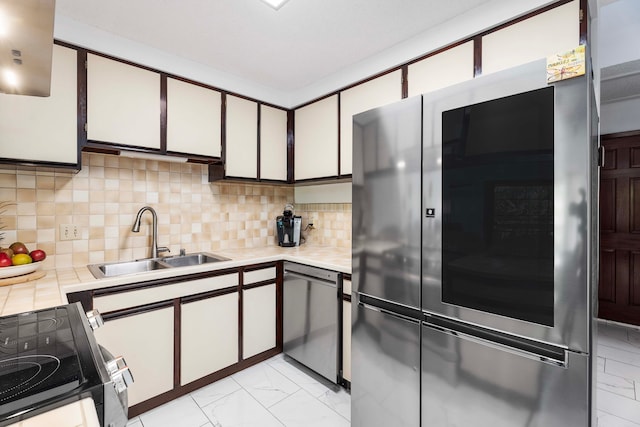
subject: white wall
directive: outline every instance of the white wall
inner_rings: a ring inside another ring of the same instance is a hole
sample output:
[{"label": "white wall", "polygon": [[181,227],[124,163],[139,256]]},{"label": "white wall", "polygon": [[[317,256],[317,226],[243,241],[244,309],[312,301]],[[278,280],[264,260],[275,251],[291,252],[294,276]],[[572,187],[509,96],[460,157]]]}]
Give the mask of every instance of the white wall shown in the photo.
[{"label": "white wall", "polygon": [[[601,7],[598,13],[598,61],[601,68],[605,68],[640,60],[640,13],[640,0],[600,0]],[[602,102],[600,108],[600,134],[606,134],[640,129],[640,94],[631,94],[630,99]]]},{"label": "white wall", "polygon": [[636,130],[640,130],[640,98],[635,98],[612,103],[602,104],[600,111],[600,133],[603,135],[613,133]]},{"label": "white wall", "polygon": [[599,59],[600,67],[602,68],[634,60],[640,59],[640,18],[640,1],[636,0],[618,0],[603,5],[598,14],[600,31],[598,36],[599,38]]}]

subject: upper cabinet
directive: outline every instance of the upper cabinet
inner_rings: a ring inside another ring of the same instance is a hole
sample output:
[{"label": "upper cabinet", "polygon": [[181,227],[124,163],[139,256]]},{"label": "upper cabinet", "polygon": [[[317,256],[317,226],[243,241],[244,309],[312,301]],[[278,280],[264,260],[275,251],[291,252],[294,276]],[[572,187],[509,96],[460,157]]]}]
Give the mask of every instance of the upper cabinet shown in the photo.
[{"label": "upper cabinet", "polygon": [[230,95],[226,95],[226,110],[225,175],[229,177],[250,178],[257,179],[258,149],[257,139],[258,137],[258,107],[256,102]]},{"label": "upper cabinet", "polygon": [[53,45],[53,52],[51,94],[49,97],[37,97],[0,94],[0,158],[14,160],[18,162],[45,162],[78,169],[77,126],[77,55],[75,50],[57,45]]},{"label": "upper cabinet", "polygon": [[88,54],[87,61],[87,139],[95,141],[155,149],[161,149],[161,93],[160,74],[155,72],[92,54]]},{"label": "upper cabinet", "polygon": [[264,105],[260,105],[260,179],[270,180],[287,181],[287,111],[271,107]]},{"label": "upper cabinet", "polygon": [[579,25],[579,0],[568,3],[491,33],[482,38],[482,74],[487,74],[529,62],[555,54],[570,50],[578,46],[580,42]]},{"label": "upper cabinet", "polygon": [[340,95],[340,175],[350,175],[352,172],[352,141],[353,135],[352,116],[361,112],[401,100],[402,96],[402,74],[401,70],[397,70],[344,91]]},{"label": "upper cabinet", "polygon": [[167,78],[167,151],[214,157],[221,157],[221,93],[217,91],[171,78]]},{"label": "upper cabinet", "polygon": [[473,42],[470,41],[463,44],[417,62],[413,63],[408,66],[408,95],[409,97],[436,90],[464,81],[474,78],[474,51]]},{"label": "upper cabinet", "polygon": [[334,177],[338,175],[338,96],[334,95],[295,110],[295,180],[311,179],[315,178]]}]

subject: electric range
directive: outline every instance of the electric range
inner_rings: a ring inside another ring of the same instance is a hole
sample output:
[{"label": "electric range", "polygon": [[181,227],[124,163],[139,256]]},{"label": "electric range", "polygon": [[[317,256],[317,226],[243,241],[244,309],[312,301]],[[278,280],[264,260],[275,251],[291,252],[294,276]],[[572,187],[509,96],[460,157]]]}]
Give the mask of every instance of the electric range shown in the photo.
[{"label": "electric range", "polygon": [[80,303],[76,303],[47,309],[0,317],[0,426],[5,426],[88,397],[93,398],[101,427],[118,427],[126,425],[127,419],[126,387],[134,381],[122,357],[114,358],[96,343],[93,330],[102,324],[102,319],[96,311],[85,314]]}]

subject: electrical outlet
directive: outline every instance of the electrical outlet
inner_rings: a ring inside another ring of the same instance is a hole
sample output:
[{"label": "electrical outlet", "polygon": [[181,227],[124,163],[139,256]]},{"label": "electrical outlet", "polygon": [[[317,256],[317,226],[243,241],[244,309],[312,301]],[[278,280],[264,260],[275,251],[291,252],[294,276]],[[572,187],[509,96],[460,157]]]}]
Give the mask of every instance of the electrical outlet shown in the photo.
[{"label": "electrical outlet", "polygon": [[81,238],[80,230],[78,226],[74,224],[60,224],[60,240],[64,241],[71,240],[77,240]]}]

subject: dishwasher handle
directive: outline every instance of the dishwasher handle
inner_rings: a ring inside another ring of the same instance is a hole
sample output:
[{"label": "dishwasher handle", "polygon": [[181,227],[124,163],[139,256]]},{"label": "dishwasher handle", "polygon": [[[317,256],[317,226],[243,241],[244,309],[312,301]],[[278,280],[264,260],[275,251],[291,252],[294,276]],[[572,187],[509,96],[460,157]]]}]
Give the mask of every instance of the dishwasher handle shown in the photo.
[{"label": "dishwasher handle", "polygon": [[337,288],[337,282],[335,281],[308,275],[296,272],[288,271],[284,271],[284,277],[283,281],[286,282],[288,277],[302,279],[312,281],[319,284],[331,287]]}]

